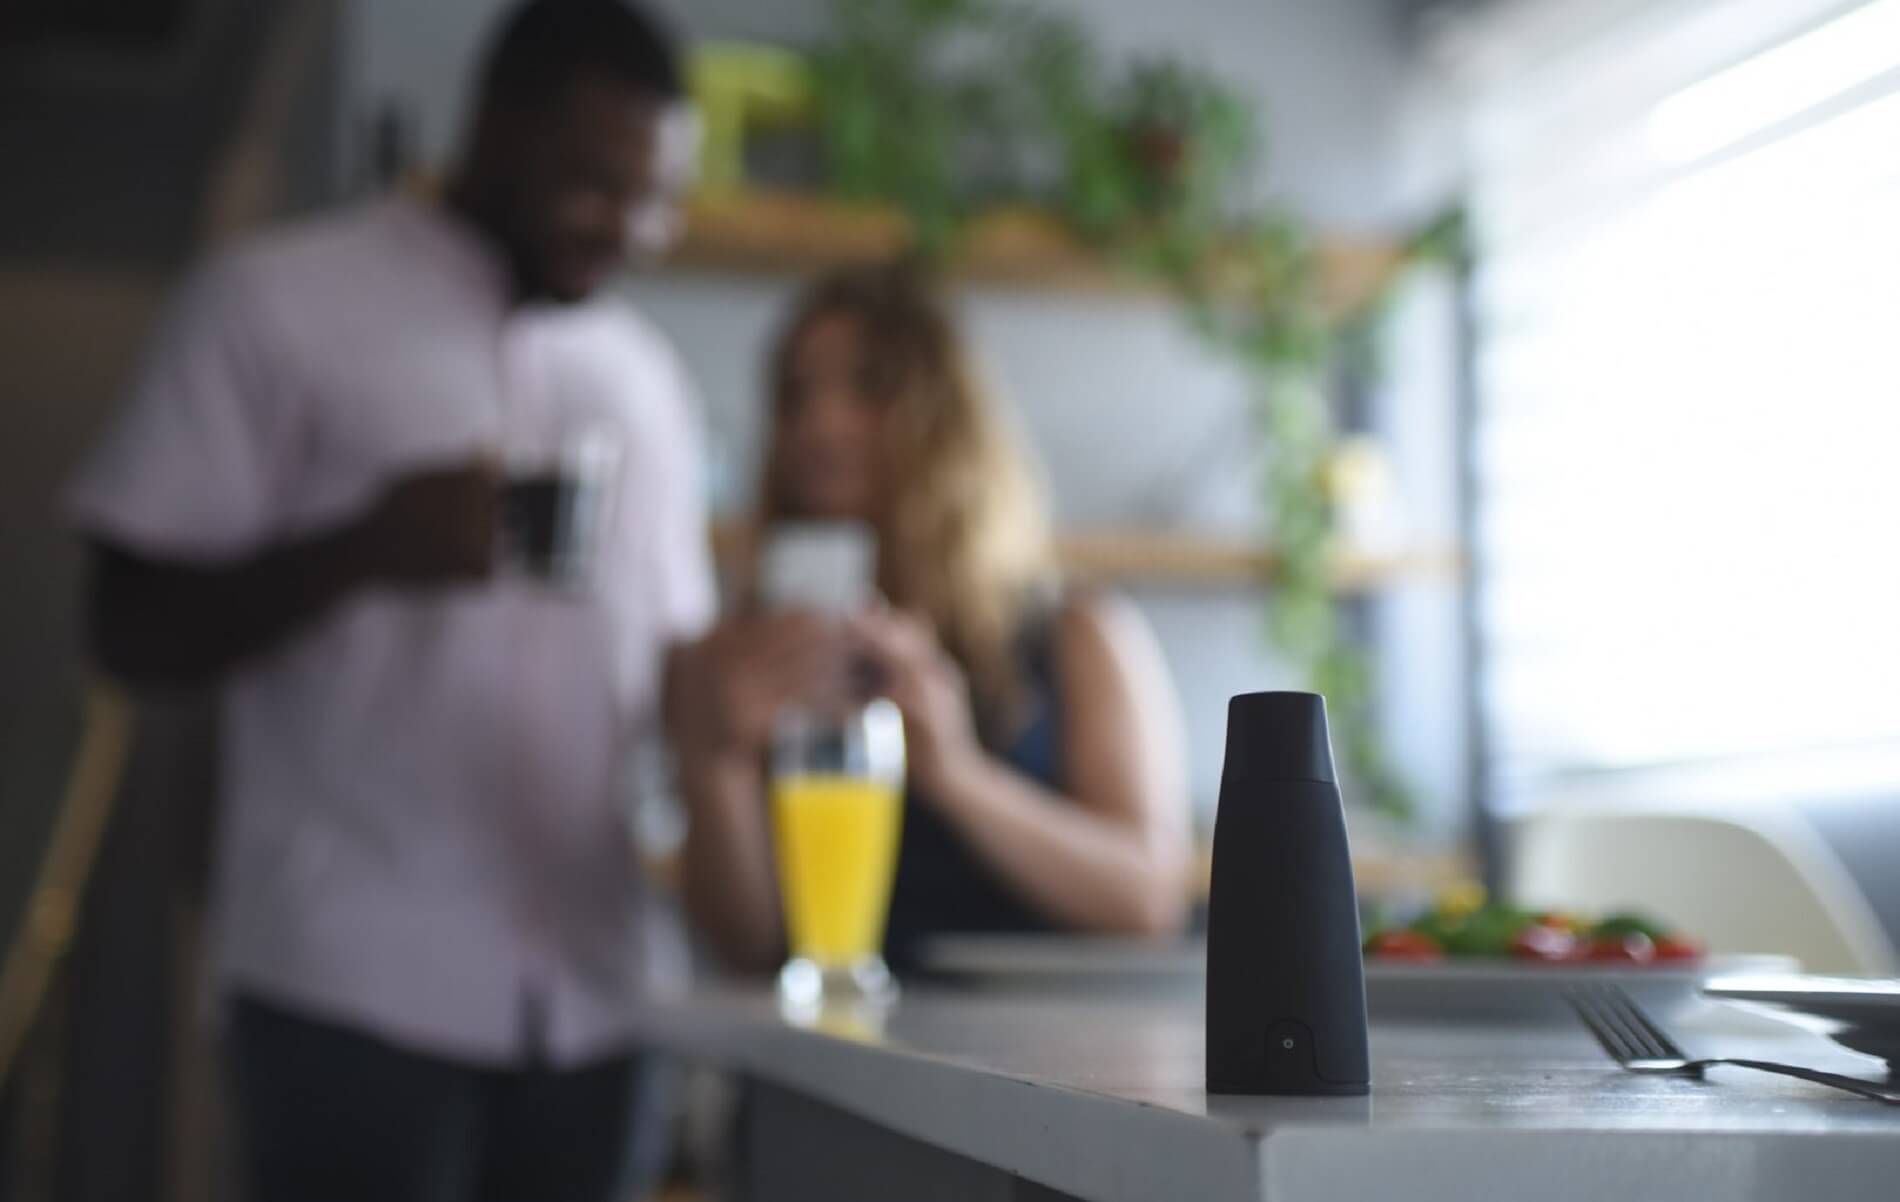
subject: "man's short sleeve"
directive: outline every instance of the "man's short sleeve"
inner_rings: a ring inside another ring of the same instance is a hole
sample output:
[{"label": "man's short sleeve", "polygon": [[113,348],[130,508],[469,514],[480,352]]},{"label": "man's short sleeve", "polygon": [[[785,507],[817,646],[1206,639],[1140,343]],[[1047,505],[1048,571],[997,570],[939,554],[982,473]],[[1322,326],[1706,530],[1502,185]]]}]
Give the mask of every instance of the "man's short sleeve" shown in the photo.
[{"label": "man's short sleeve", "polygon": [[123,411],[82,468],[67,497],[72,522],[85,533],[152,555],[197,559],[235,558],[254,552],[271,539],[293,430],[290,400],[297,390],[273,358],[255,272],[240,256],[228,256],[203,269],[181,291],[149,351]]}]

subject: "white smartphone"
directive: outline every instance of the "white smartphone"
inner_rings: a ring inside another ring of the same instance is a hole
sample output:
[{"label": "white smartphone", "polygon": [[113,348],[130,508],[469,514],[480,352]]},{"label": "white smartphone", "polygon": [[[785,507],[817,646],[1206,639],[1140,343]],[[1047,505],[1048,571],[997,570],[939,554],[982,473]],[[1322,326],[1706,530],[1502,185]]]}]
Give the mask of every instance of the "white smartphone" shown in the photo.
[{"label": "white smartphone", "polygon": [[778,522],[767,533],[760,558],[759,597],[764,606],[773,610],[804,609],[823,614],[839,616],[860,612],[871,604],[876,593],[876,536],[862,522]]}]

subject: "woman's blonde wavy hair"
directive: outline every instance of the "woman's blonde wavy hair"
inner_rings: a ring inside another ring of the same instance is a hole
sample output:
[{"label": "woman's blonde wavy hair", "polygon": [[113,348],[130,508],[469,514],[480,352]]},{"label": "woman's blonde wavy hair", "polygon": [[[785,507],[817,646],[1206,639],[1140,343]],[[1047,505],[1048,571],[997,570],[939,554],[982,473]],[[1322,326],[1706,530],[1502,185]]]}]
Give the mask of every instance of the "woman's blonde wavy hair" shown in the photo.
[{"label": "woman's blonde wavy hair", "polygon": [[[770,365],[774,421],[788,403],[793,356],[802,337],[820,320],[841,315],[856,324],[867,386],[890,407],[884,475],[889,491],[887,511],[878,522],[880,587],[893,605],[922,613],[969,678],[978,714],[996,722],[1010,722],[1022,693],[1017,637],[1051,595],[1055,573],[1047,505],[1019,440],[976,368],[946,302],[929,280],[906,265],[840,269],[813,282],[800,297],[778,339]],[[775,436],[764,462],[760,492],[763,523],[797,517]]]}]

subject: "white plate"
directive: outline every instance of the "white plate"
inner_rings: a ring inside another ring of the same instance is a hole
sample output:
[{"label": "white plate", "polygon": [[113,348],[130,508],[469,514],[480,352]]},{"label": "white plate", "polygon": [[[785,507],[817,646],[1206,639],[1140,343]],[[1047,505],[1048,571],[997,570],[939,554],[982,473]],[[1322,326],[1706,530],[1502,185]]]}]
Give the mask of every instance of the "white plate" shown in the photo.
[{"label": "white plate", "polygon": [[1204,977],[1205,949],[1202,942],[1184,939],[1156,940],[1097,936],[1030,935],[944,935],[927,940],[918,959],[920,968],[964,985],[987,989],[1095,990],[1105,986],[1147,992],[1199,991]]},{"label": "white plate", "polygon": [[1616,984],[1652,1011],[1671,1014],[1695,1002],[1706,981],[1715,976],[1732,973],[1787,972],[1798,966],[1791,958],[1771,955],[1711,956],[1697,961],[1639,965],[1611,963],[1543,963],[1503,960],[1449,960],[1427,964],[1368,961],[1365,968],[1368,1006],[1372,1016],[1391,1019],[1532,1020],[1563,1019],[1571,1014],[1564,992],[1581,984]]},{"label": "white plate", "polygon": [[1827,977],[1769,973],[1762,970],[1747,970],[1750,975],[1722,976],[1707,983],[1706,996],[1786,1013],[1821,1019],[1828,1034],[1843,1046],[1886,1060],[1893,1069],[1900,1072],[1900,978]]},{"label": "white plate", "polygon": [[[1367,961],[1365,975],[1370,1015],[1381,1019],[1538,1020],[1567,1017],[1564,989],[1582,983],[1614,983],[1627,989],[1639,1002],[1668,1013],[1694,1001],[1710,977],[1742,973],[1787,973],[1798,965],[1782,956],[1716,956],[1692,963],[1639,966],[1612,964],[1547,964],[1484,960],[1450,960],[1429,964]],[[930,939],[918,960],[925,971],[977,989],[1097,994],[1106,989],[1129,994],[1200,996],[1205,982],[1205,945],[1191,940],[1147,941],[1117,938],[1034,935],[956,935]]]}]

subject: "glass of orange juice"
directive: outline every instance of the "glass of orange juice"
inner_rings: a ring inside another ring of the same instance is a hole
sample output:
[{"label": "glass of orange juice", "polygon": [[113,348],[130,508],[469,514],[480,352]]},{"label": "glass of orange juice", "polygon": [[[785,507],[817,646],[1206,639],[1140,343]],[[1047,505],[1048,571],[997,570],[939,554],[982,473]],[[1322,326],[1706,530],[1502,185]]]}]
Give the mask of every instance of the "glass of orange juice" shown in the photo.
[{"label": "glass of orange juice", "polygon": [[831,715],[794,710],[779,718],[773,740],[770,803],[778,872],[790,954],[778,980],[781,999],[792,1006],[815,1007],[831,1003],[883,1003],[895,998],[896,984],[880,955],[902,825],[905,761],[902,719],[893,703],[881,699]]}]

